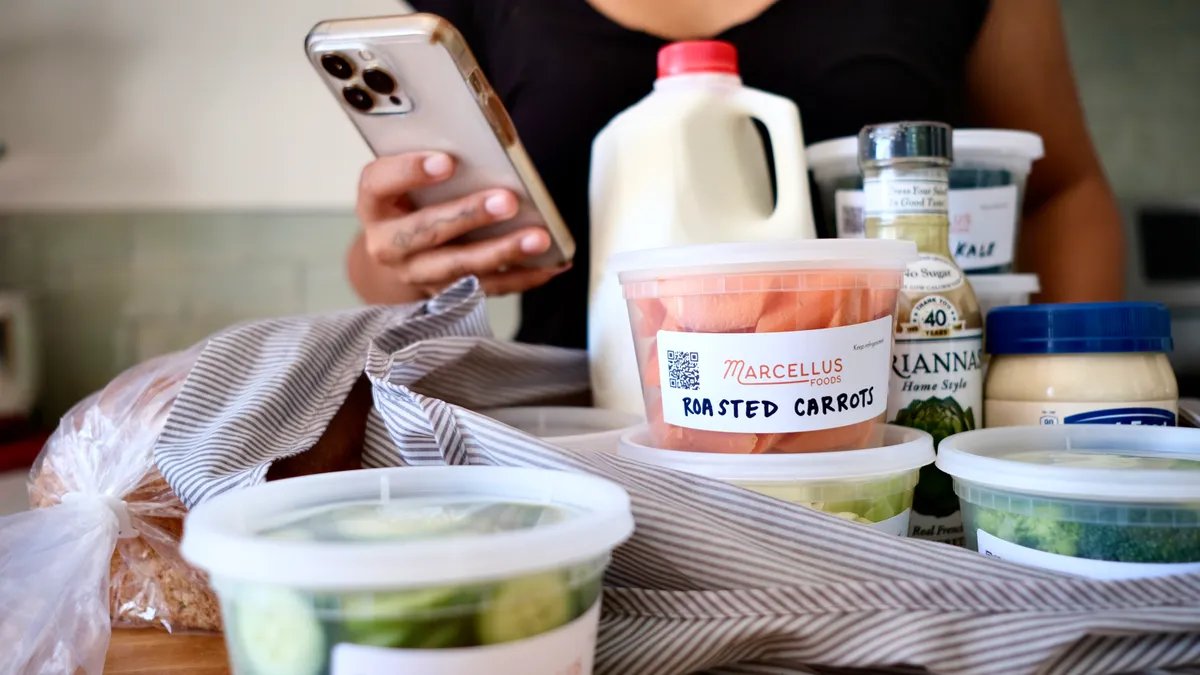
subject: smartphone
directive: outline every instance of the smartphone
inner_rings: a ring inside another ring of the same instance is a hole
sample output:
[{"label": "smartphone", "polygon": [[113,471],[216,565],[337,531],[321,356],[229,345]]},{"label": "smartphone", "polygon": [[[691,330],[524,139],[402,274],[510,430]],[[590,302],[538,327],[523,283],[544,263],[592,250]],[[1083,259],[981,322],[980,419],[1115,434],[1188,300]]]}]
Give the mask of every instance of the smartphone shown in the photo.
[{"label": "smartphone", "polygon": [[461,34],[447,20],[431,14],[415,13],[397,16],[325,21],[316,25],[306,38],[306,51],[310,61],[376,156],[387,156],[417,151],[444,151],[457,159],[455,174],[443,183],[415,190],[408,195],[417,208],[448,201],[485,189],[508,188],[519,198],[519,211],[512,219],[475,230],[457,241],[462,242],[486,240],[534,225],[548,231],[552,244],[544,254],[523,261],[525,267],[557,267],[572,260],[576,244],[518,137],[507,111],[485,78]]}]

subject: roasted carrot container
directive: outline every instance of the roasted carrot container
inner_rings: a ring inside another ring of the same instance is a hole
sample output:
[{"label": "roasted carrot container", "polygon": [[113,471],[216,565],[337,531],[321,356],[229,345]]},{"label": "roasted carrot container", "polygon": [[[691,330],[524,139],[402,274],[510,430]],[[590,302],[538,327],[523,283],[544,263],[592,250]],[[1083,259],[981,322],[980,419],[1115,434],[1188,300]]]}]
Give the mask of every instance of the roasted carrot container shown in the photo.
[{"label": "roasted carrot container", "polygon": [[805,240],[677,247],[621,253],[612,257],[627,301],[652,440],[658,448],[718,453],[790,453],[859,449],[869,445],[876,422],[882,422],[887,409],[894,315],[906,265],[918,258],[913,242],[893,240]]}]

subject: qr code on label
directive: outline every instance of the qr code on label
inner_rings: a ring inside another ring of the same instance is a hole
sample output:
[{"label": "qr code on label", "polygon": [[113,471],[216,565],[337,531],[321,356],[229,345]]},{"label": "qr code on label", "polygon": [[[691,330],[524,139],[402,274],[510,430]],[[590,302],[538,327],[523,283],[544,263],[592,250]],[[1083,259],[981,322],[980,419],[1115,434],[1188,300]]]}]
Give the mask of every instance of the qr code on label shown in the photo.
[{"label": "qr code on label", "polygon": [[673,389],[688,390],[698,390],[700,385],[698,363],[698,352],[692,351],[683,351],[667,350],[667,356],[669,387]]}]

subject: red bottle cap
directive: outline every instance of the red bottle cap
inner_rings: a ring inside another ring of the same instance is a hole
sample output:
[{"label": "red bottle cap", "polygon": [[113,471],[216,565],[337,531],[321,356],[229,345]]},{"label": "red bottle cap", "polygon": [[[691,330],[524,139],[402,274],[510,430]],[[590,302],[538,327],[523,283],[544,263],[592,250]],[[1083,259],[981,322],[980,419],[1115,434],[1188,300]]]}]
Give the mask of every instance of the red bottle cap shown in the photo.
[{"label": "red bottle cap", "polygon": [[659,78],[685,74],[700,73],[739,74],[736,48],[730,43],[719,41],[686,41],[669,44],[659,50],[657,62]]}]

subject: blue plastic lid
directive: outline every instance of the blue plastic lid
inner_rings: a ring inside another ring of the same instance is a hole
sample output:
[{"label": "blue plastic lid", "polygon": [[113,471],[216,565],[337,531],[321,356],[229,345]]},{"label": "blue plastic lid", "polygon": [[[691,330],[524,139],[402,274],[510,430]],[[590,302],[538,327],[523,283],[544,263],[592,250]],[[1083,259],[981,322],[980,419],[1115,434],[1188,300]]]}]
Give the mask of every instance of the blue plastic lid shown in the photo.
[{"label": "blue plastic lid", "polygon": [[1107,303],[1052,304],[1002,307],[991,310],[986,319],[986,347],[989,354],[1051,354],[1149,352],[1170,352],[1173,347],[1170,329],[1170,313],[1164,304],[1143,302],[1113,302]]}]

